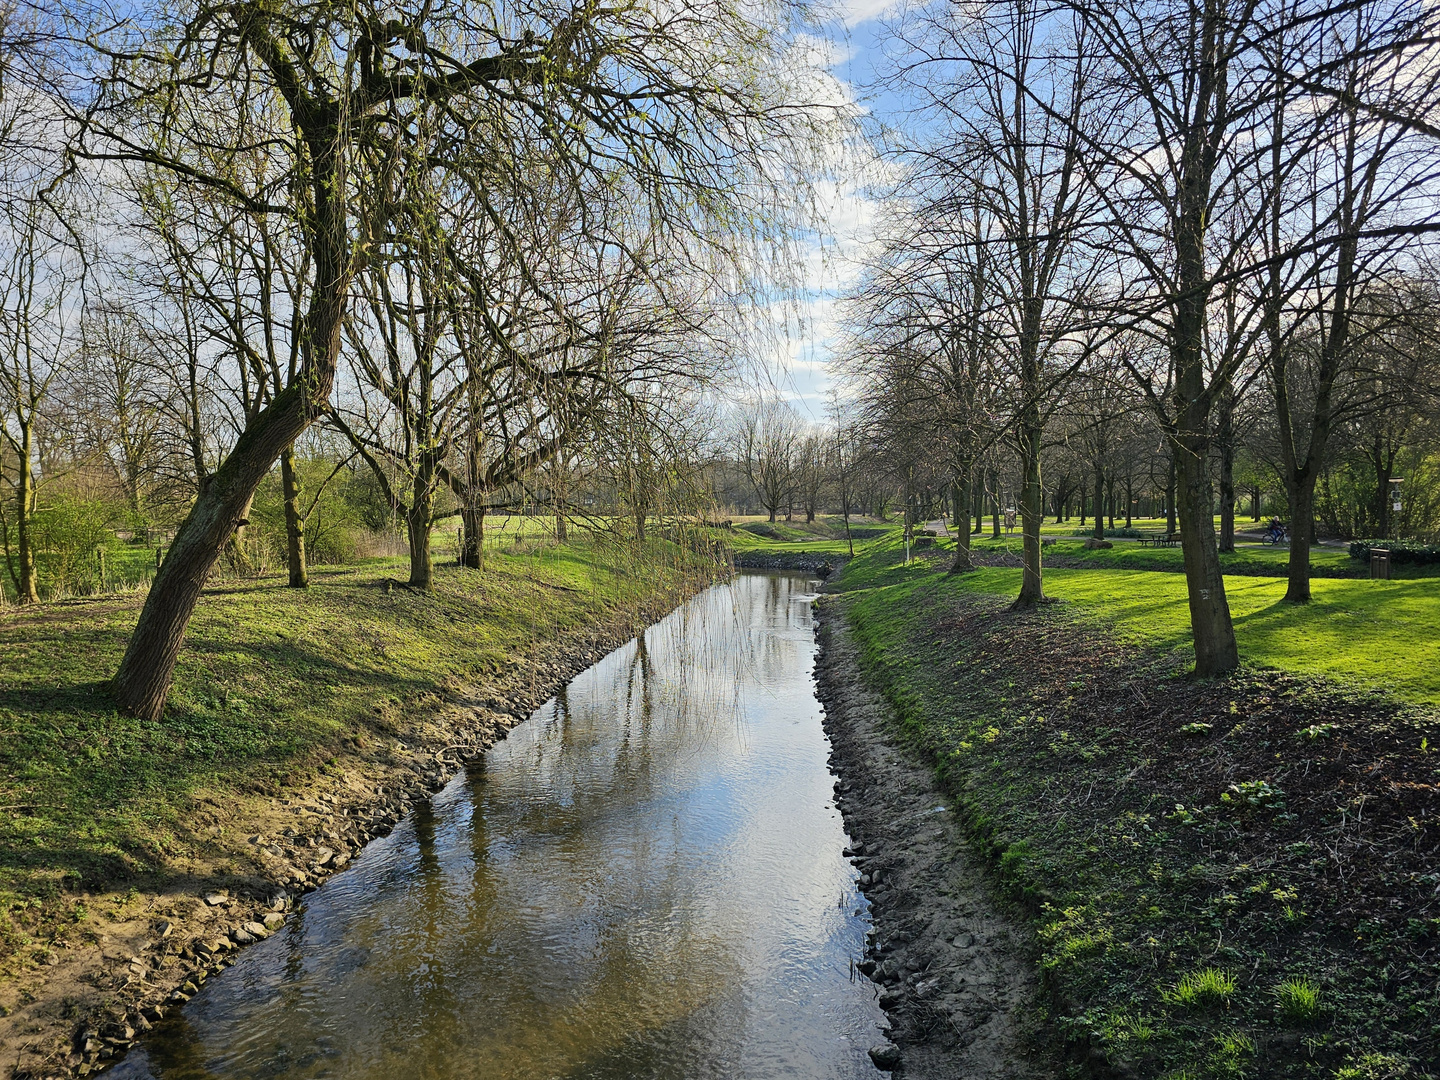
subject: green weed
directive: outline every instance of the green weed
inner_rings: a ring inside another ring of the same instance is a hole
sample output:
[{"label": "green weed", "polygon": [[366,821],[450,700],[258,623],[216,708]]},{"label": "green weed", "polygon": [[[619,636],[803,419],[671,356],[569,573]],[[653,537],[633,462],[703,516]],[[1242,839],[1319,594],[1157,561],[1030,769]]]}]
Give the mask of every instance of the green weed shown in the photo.
[{"label": "green weed", "polygon": [[1173,1003],[1189,1007],[1223,1004],[1234,994],[1236,982],[1233,976],[1218,968],[1208,967],[1185,975],[1179,980],[1168,996]]},{"label": "green weed", "polygon": [[1314,1020],[1321,1014],[1321,1001],[1319,988],[1303,977],[1291,977],[1279,984],[1274,991],[1279,1010],[1288,1019],[1299,1022],[1309,1022]]}]

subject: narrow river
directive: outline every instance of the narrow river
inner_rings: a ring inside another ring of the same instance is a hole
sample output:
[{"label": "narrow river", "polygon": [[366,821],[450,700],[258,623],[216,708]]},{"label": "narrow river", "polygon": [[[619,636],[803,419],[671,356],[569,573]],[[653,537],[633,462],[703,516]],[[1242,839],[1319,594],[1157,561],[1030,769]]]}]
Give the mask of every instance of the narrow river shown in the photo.
[{"label": "narrow river", "polygon": [[308,898],[283,931],[250,949],[110,1072],[117,1078],[435,1078],[630,1080],[634,1078],[876,1078],[867,1051],[885,1023],[868,980],[851,974],[869,924],[845,846],[811,674],[815,651],[807,580],[794,575],[745,573],[702,594],[582,674],[445,789]]}]

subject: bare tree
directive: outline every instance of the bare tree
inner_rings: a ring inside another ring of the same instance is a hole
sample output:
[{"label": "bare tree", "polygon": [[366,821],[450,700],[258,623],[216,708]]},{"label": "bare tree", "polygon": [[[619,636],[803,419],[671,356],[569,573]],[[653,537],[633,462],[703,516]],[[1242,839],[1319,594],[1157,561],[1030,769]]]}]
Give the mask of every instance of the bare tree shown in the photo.
[{"label": "bare tree", "polygon": [[[548,176],[628,178],[652,219],[671,229],[731,237],[768,219],[751,194],[778,191],[770,181],[797,120],[761,61],[774,56],[777,40],[739,8],[700,0],[682,5],[586,9],[538,4],[504,14],[467,4],[386,5],[318,2],[295,9],[246,0],[236,4],[200,3],[178,22],[128,23],[109,38],[110,70],[76,118],[84,124],[82,156],[167,169],[183,183],[211,189],[242,211],[294,222],[311,280],[298,335],[300,363],[293,378],[253,418],[200,492],[157,576],[112,687],[121,708],[146,718],[160,716],[183,634],[210,569],[242,521],[255,489],[279,456],[326,408],[337,370],[341,327],[352,283],[384,218],[384,205],[365,196],[366,187],[414,149],[416,109],[433,104],[448,144],[485,137],[501,169],[509,142],[539,145],[555,164]],[[269,147],[277,166],[261,178],[234,177],[216,166],[240,148]]]},{"label": "bare tree", "polygon": [[792,407],[782,399],[762,399],[739,408],[735,420],[734,443],[735,455],[771,523],[776,521],[779,510],[786,505],[795,484],[796,460],[800,439],[800,422]]}]

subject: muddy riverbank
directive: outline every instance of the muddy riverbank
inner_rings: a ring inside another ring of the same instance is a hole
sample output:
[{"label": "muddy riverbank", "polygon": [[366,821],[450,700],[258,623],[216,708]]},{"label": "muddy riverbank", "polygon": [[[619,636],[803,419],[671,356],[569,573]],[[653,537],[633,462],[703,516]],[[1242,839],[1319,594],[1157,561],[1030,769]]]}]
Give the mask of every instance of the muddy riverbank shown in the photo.
[{"label": "muddy riverbank", "polygon": [[933,767],[894,738],[891,708],[863,683],[853,642],[834,601],[820,605],[816,692],[824,707],[840,806],[875,925],[861,970],[880,986],[879,1002],[891,1019],[900,1063],[894,1074],[907,1080],[966,1080],[1042,1078],[1058,1075],[1057,1065],[1036,1034],[1036,984],[1029,933],[1022,921],[1011,919],[980,858],[968,851],[964,830],[935,781]]}]

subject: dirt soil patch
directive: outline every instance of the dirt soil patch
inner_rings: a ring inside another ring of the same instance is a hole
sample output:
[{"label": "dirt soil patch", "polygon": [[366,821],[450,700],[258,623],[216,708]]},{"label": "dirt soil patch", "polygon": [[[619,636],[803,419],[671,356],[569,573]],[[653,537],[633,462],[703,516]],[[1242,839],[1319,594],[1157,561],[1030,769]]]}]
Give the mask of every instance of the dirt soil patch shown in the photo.
[{"label": "dirt soil patch", "polygon": [[862,889],[871,903],[874,928],[861,972],[876,981],[879,1003],[890,1018],[899,1060],[893,1074],[912,1080],[1053,1077],[1053,1063],[1031,1036],[1037,1024],[1033,1009],[1037,985],[1028,928],[1012,919],[1013,908],[998,896],[983,857],[969,851],[964,831],[937,785],[933,766],[896,740],[891,706],[862,682],[854,645],[841,618],[830,608],[822,610],[816,682],[832,747],[831,766],[838,777],[837,798],[849,835]]}]

